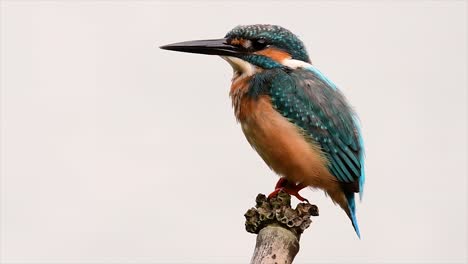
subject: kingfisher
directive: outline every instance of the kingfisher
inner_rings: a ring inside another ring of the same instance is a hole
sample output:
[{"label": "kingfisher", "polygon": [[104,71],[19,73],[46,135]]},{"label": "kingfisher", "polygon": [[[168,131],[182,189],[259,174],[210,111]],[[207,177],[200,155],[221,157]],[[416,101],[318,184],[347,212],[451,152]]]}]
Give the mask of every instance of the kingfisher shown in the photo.
[{"label": "kingfisher", "polygon": [[359,121],[355,112],[337,86],[312,64],[303,42],[292,32],[278,25],[257,24],[237,26],[226,34],[224,38],[204,40],[187,41],[161,46],[162,49],[176,51],[220,56],[233,67],[233,76],[229,94],[231,98],[235,116],[248,142],[270,168],[280,177],[270,198],[282,190],[296,197],[301,201],[308,201],[298,193],[305,187],[310,187],[323,190],[333,202],[341,207],[350,219],[356,233],[360,239],[360,233],[356,217],[356,208],[355,193],[362,197],[365,176],[364,169],[364,150]]}]

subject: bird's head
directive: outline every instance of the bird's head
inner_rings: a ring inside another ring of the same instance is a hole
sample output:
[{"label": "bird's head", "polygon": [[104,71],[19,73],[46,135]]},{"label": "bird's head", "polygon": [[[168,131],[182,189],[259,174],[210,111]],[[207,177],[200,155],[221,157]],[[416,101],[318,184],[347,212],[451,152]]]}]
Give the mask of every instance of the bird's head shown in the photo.
[{"label": "bird's head", "polygon": [[231,64],[235,71],[241,73],[252,74],[259,70],[283,67],[297,67],[305,64],[309,64],[310,60],[304,45],[300,39],[290,31],[282,27],[275,25],[267,25],[260,24],[254,25],[238,26],[228,32],[224,38],[218,39],[188,41],[166,45],[161,47],[163,49],[184,52],[204,54],[221,56]]}]

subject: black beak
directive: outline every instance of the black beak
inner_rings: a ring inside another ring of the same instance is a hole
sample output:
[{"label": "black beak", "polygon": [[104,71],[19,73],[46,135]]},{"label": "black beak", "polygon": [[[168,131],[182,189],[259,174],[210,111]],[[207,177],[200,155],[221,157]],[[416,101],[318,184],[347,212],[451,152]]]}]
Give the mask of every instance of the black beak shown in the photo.
[{"label": "black beak", "polygon": [[211,55],[230,56],[237,56],[246,52],[242,47],[231,45],[227,43],[227,39],[223,38],[223,39],[200,40],[180,42],[162,46],[160,48],[162,49],[183,52],[203,54]]}]

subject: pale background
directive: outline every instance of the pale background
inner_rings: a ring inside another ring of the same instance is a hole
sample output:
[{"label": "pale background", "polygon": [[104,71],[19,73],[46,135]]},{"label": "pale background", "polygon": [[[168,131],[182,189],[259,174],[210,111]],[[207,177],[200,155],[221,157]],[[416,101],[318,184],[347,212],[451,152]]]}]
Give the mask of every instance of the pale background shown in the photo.
[{"label": "pale background", "polygon": [[321,214],[302,238],[297,263],[464,263],[467,257],[466,104],[466,3],[461,1],[350,1],[314,2],[162,1],[5,1],[1,2],[1,197],[0,261],[9,263],[247,263],[254,248],[255,236],[244,231],[244,212],[253,205],[256,194],[271,192],[277,179],[248,144],[233,116],[228,91],[232,72],[228,64],[216,57],[171,52],[158,49],[159,45],[194,39],[219,38],[237,24],[270,23],[283,25],[298,34],[307,45],[314,64],[339,85],[360,114],[367,151],[367,181],[364,200],[357,208],[363,239],[358,240],[347,217],[320,192],[306,191],[302,194],[319,206]]}]

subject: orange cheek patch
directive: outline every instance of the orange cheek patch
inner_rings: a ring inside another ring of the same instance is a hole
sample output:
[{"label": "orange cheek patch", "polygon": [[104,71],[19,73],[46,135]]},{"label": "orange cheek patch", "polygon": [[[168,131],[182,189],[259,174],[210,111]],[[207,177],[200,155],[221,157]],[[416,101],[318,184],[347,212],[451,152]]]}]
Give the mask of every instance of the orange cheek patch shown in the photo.
[{"label": "orange cheek patch", "polygon": [[230,42],[231,45],[237,45],[242,46],[244,44],[245,40],[243,39],[235,38],[237,39],[232,39]]},{"label": "orange cheek patch", "polygon": [[283,60],[292,58],[291,57],[291,55],[284,51],[279,49],[273,48],[268,48],[263,50],[255,52],[255,54],[262,55],[270,58],[277,62],[281,63]]}]

